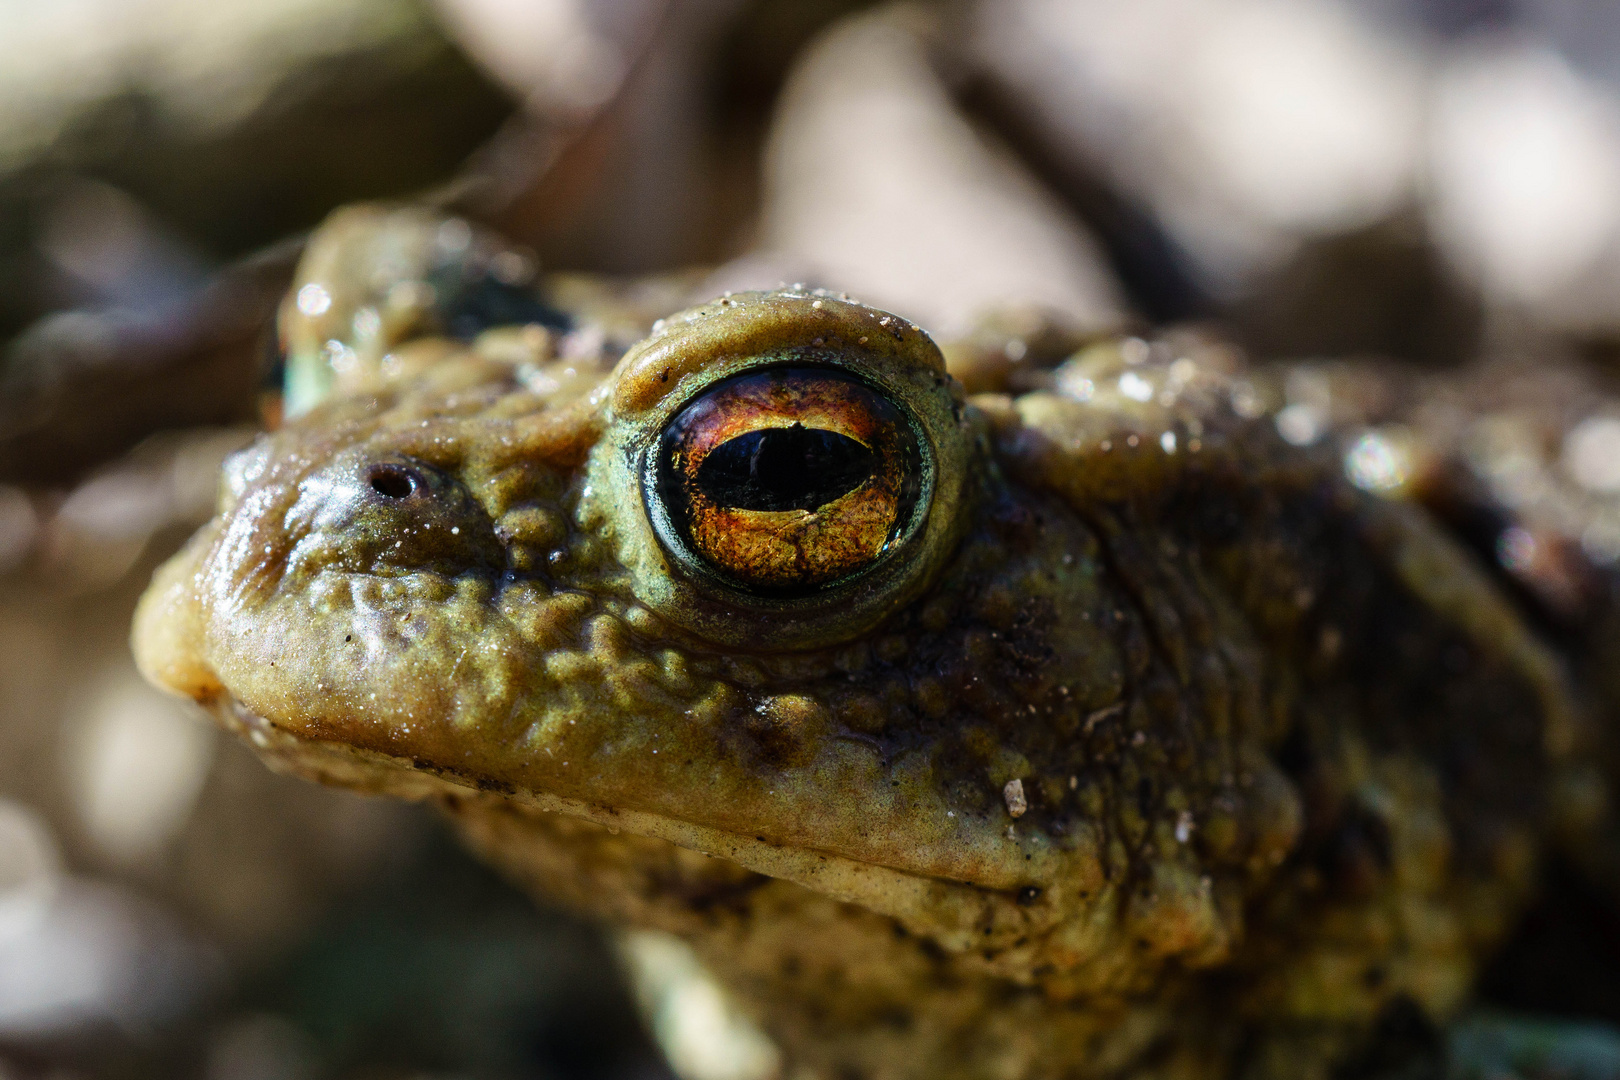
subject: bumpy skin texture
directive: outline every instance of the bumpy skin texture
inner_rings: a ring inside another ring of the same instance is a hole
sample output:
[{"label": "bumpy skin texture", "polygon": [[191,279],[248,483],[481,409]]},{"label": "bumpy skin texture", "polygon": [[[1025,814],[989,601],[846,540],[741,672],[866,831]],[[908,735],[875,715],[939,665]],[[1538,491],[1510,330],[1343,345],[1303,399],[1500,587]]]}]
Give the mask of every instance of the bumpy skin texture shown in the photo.
[{"label": "bumpy skin texture", "polygon": [[[824,1077],[1327,1076],[1393,1010],[1419,1007],[1440,1022],[1464,1003],[1474,968],[1524,904],[1545,835],[1595,816],[1602,790],[1566,763],[1589,756],[1589,711],[1560,658],[1532,632],[1478,562],[1416,506],[1354,489],[1330,443],[1302,449],[1282,442],[1235,355],[1197,340],[1101,342],[1034,380],[1043,390],[963,396],[927,335],[903,320],[832,295],[786,290],[728,297],[667,318],[616,362],[550,358],[500,329],[459,347],[418,319],[331,378],[342,392],[229,463],[217,518],[158,574],[138,613],[134,647],[149,679],[211,706],[275,765],[362,789],[437,800],[461,820],[473,844],[536,890],[603,917],[680,932],[754,1009],[793,1061]],[[722,378],[782,363],[836,368],[881,391],[913,418],[927,450],[926,513],[870,570],[831,588],[789,598],[752,596],[666,545],[650,519],[644,456],[672,415]],[[316,333],[289,307],[292,340],[337,333],[367,299],[336,278],[404,232],[387,285],[427,277],[422,213],[359,211],[337,220],[316,242],[309,279],[339,298]]]}]

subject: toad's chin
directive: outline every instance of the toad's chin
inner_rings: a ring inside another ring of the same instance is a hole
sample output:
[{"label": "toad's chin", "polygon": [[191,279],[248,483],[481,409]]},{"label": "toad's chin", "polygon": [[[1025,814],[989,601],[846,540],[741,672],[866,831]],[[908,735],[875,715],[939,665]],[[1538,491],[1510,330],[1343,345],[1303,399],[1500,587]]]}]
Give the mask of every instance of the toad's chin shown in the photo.
[{"label": "toad's chin", "polygon": [[[380,753],[306,731],[296,733],[270,721],[225,692],[211,706],[222,725],[250,743],[271,768],[307,779],[376,795],[436,802],[459,816],[506,809],[539,821],[557,815],[602,827],[609,834],[631,834],[730,862],[764,876],[790,881],[830,897],[894,917],[910,930],[957,949],[1006,947],[1050,928],[1074,913],[1063,889],[1052,890],[1049,902],[1031,904],[1031,889],[1003,890],[968,881],[944,879],[843,854],[787,846],[654,812],[611,807],[519,787],[427,761]],[[1085,897],[1085,909],[1105,902],[1104,890]]]}]

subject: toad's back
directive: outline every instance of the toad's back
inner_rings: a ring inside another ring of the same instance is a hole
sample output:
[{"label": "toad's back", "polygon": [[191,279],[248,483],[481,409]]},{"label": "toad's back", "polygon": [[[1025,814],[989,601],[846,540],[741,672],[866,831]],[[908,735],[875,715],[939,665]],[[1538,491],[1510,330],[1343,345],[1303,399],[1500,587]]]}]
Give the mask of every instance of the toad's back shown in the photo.
[{"label": "toad's back", "polygon": [[439,335],[447,262],[463,282],[498,246],[444,253],[427,214],[368,210],[340,216],[315,242],[301,287],[325,300],[288,313],[295,363],[328,400],[231,461],[217,518],[157,576],[136,622],[136,650],[149,678],[208,704],[273,762],[325,780],[442,802],[478,847],[543,892],[605,917],[682,933],[751,1006],[791,1057],[825,1076],[1324,1075],[1395,1009],[1449,1017],[1465,1000],[1475,967],[1523,907],[1547,836],[1592,831],[1604,784],[1575,763],[1593,759],[1593,706],[1484,570],[1416,507],[1347,484],[1337,453],[1286,444],[1233,356],[1199,340],[1097,343],[1033,379],[1036,390],[964,396],[931,340],[906,321],[830,294],[793,290],[729,296],[662,321],[618,359],[576,347],[623,331],[600,306],[580,313],[560,358],[542,327],[488,329],[467,345]]}]

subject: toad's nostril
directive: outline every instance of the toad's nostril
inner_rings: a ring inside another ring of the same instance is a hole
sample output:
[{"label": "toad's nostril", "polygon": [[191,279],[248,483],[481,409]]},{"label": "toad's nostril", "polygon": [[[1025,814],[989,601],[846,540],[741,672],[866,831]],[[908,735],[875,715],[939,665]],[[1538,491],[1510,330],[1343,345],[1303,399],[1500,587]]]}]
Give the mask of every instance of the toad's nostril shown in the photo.
[{"label": "toad's nostril", "polygon": [[385,464],[376,466],[370,471],[369,482],[371,487],[377,494],[390,499],[405,499],[415,493],[422,485],[422,479],[411,469],[398,465]]}]

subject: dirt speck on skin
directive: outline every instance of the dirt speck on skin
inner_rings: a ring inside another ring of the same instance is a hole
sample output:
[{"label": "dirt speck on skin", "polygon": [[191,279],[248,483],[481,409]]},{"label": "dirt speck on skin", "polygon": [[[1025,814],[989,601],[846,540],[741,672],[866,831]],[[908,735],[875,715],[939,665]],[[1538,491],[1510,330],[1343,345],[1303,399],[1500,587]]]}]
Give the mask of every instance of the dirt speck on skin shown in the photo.
[{"label": "dirt speck on skin", "polygon": [[1003,797],[1011,817],[1016,818],[1020,817],[1028,810],[1028,805],[1021,779],[1014,779],[1007,782],[1003,789]]}]

